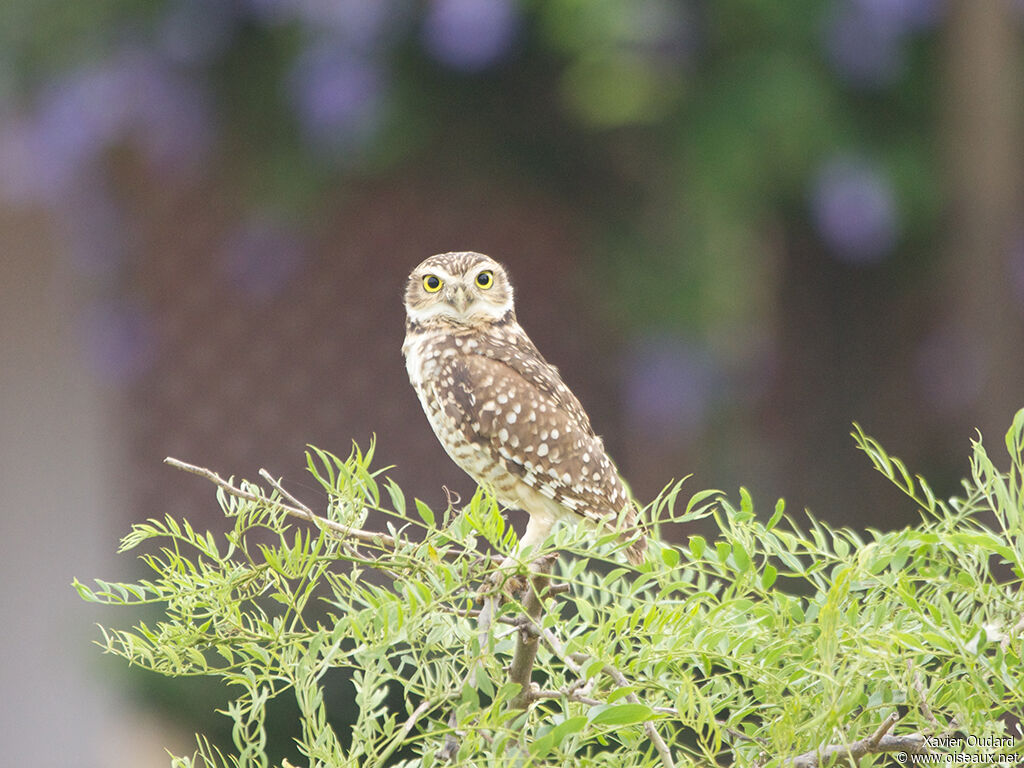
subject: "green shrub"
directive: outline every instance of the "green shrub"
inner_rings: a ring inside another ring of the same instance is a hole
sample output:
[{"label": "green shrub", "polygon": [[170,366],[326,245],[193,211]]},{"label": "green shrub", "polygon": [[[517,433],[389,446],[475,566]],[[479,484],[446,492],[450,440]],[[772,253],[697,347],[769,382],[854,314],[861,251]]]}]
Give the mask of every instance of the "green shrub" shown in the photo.
[{"label": "green shrub", "polygon": [[[737,504],[715,491],[700,492],[679,507],[680,483],[667,488],[646,511],[653,539],[647,564],[625,567],[617,537],[580,526],[559,527],[545,552],[533,554],[535,572],[518,565],[527,586],[521,601],[495,599],[510,572],[484,551],[508,554],[517,541],[492,498],[480,491],[468,504],[437,512],[405,497],[357,448],[344,460],[314,448],[308,455],[308,469],[328,494],[326,510],[316,516],[264,472],[265,487],[222,480],[206,470],[171,462],[216,481],[219,504],[235,525],[224,537],[196,531],[185,520],[153,520],[134,526],[121,549],[142,548],[153,578],[133,584],[74,584],[84,599],[107,605],[158,604],[164,617],[129,630],[103,629],[104,650],[166,676],[205,675],[223,679],[235,694],[224,713],[233,720],[236,755],[226,756],[200,736],[194,756],[174,758],[174,766],[578,765],[583,766],[853,764],[887,763],[894,753],[947,752],[1012,755],[1022,751],[1016,719],[1024,710],[1021,656],[1024,639],[1024,409],[1006,436],[1010,467],[999,471],[980,442],[975,442],[962,497],[945,502],[858,428],[853,437],[878,470],[922,508],[919,525],[889,532],[835,529],[807,515],[796,521],[779,501],[771,513],[760,516],[743,488]],[[295,697],[301,734],[287,755],[266,754],[265,703],[281,695]],[[359,715],[350,733],[336,733],[324,702],[325,674],[347,669]],[[699,521],[715,535],[692,535],[683,548],[657,542],[662,525]],[[387,521],[378,534],[366,530],[367,519]]]}]

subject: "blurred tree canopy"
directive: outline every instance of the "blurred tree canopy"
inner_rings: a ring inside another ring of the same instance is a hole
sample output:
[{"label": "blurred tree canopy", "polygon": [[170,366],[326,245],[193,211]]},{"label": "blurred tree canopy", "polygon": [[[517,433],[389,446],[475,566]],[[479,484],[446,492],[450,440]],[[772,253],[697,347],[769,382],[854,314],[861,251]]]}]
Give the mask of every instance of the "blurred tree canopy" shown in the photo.
[{"label": "blurred tree canopy", "polygon": [[[850,419],[885,422],[896,433],[921,430],[925,410],[941,413],[947,438],[973,426],[997,430],[1019,403],[1007,382],[1023,371],[1013,359],[1024,321],[1024,234],[1020,227],[1020,108],[1012,83],[1020,75],[1019,4],[932,0],[546,0],[80,0],[74,4],[11,0],[0,6],[0,197],[17,204],[42,205],[57,212],[75,259],[98,271],[132,259],[131,206],[105,169],[126,152],[161,184],[214,174],[252,214],[229,246],[255,293],[285,280],[296,260],[289,232],[319,225],[350,181],[397,174],[414,164],[434,174],[513,179],[573,204],[584,220],[589,260],[584,288],[624,343],[623,424],[638,425],[646,475],[635,481],[654,492],[666,476],[703,461],[720,468],[707,481],[735,483],[734,455],[748,449],[745,481],[774,495],[793,491],[779,476],[821,453],[851,459],[844,435]],[[952,482],[958,447],[934,453],[925,434],[918,445],[898,447]],[[834,464],[803,480],[800,496],[820,503]]]},{"label": "blurred tree canopy", "polygon": [[3,188],[10,194],[58,196],[118,144],[129,142],[168,174],[217,150],[253,204],[283,206],[298,214],[341,174],[375,174],[420,153],[437,151],[440,134],[454,134],[465,163],[507,166],[568,194],[583,194],[608,219],[601,237],[606,255],[635,252],[647,265],[639,271],[631,258],[608,259],[610,273],[629,272],[613,296],[633,325],[667,324],[707,330],[733,327],[761,311],[761,279],[770,279],[772,232],[809,223],[822,243],[843,261],[879,261],[901,248],[924,251],[941,209],[936,136],[935,39],[946,3],[941,0],[803,0],[782,4],[737,0],[710,3],[682,0],[553,0],[541,4],[508,0],[439,0],[430,3],[305,0],[84,0],[73,5],[13,0],[0,9],[5,144],[21,126],[29,145],[21,163],[46,166],[44,176],[8,167]]}]

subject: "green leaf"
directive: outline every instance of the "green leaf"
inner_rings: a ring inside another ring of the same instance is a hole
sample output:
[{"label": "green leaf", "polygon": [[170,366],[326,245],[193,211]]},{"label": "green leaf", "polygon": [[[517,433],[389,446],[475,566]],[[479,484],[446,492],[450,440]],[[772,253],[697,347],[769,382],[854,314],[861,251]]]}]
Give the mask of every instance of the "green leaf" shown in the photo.
[{"label": "green leaf", "polygon": [[529,748],[531,754],[536,758],[540,758],[546,755],[553,749],[561,747],[568,737],[581,731],[588,724],[588,717],[580,715],[567,719],[551,728],[532,741]]},{"label": "green leaf", "polygon": [[749,555],[741,542],[737,541],[733,543],[732,551],[733,559],[739,573],[744,573],[749,569],[751,561]]},{"label": "green leaf", "polygon": [[674,568],[678,565],[680,558],[680,554],[678,550],[669,546],[661,546],[661,557],[664,564],[670,568]]},{"label": "green leaf", "polygon": [[700,559],[702,556],[706,548],[706,540],[701,535],[689,536],[689,547],[694,559]]},{"label": "green leaf", "polygon": [[418,514],[428,527],[432,528],[435,527],[435,519],[433,511],[423,502],[419,499],[415,499],[415,503]]},{"label": "green leaf", "polygon": [[739,490],[741,499],[740,509],[744,512],[749,513],[753,513],[753,501],[750,493],[745,487],[741,486]]},{"label": "green leaf", "polygon": [[551,732],[555,740],[556,745],[560,745],[565,739],[569,735],[580,732],[586,725],[589,719],[586,716],[580,715],[568,719],[554,727]]},{"label": "green leaf", "polygon": [[716,553],[719,561],[724,564],[727,560],[732,552],[732,547],[725,541],[720,540],[716,542]]},{"label": "green leaf", "polygon": [[386,478],[385,483],[385,487],[391,499],[393,510],[401,517],[405,517],[406,509],[406,504],[404,494],[398,484],[390,478]]},{"label": "green leaf", "polygon": [[783,517],[785,509],[785,502],[781,497],[776,503],[774,512],[764,528],[769,531],[774,528]]},{"label": "green leaf", "polygon": [[778,572],[775,566],[770,564],[765,566],[761,579],[761,583],[762,587],[765,591],[769,590],[776,580]]},{"label": "green leaf", "polygon": [[649,706],[637,703],[621,703],[623,704],[604,705],[593,708],[589,716],[591,724],[598,725],[626,725],[638,723],[651,719],[653,712]]},{"label": "green leaf", "polygon": [[694,494],[688,501],[683,519],[684,520],[698,519],[705,516],[704,510],[698,507],[705,501],[722,495],[722,492],[716,489],[707,489],[709,490],[700,491]]},{"label": "green leaf", "polygon": [[835,553],[839,558],[844,559],[846,558],[850,551],[849,543],[839,535],[834,535],[833,540],[833,548]]},{"label": "green leaf", "polygon": [[1010,457],[1018,462],[1024,461],[1024,408],[1017,411],[1012,421],[1012,424],[1005,437],[1005,443]]}]

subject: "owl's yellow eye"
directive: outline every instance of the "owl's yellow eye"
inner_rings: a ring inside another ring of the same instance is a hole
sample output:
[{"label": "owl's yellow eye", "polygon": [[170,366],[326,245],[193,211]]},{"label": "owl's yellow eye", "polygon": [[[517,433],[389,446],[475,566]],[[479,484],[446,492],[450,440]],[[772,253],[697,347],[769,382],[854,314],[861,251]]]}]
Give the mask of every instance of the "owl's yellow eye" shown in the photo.
[{"label": "owl's yellow eye", "polygon": [[442,280],[435,275],[431,274],[423,277],[423,285],[426,291],[430,293],[435,293],[439,291],[443,284]]},{"label": "owl's yellow eye", "polygon": [[485,270],[476,275],[476,283],[480,288],[487,289],[493,285],[493,274],[491,270]]}]

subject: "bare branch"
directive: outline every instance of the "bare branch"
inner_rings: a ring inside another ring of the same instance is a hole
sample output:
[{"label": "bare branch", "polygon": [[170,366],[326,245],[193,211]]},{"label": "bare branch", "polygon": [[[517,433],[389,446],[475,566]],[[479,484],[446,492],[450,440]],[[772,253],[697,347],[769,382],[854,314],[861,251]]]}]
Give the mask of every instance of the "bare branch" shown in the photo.
[{"label": "bare branch", "polygon": [[560,583],[556,584],[550,584],[547,589],[545,597],[551,597],[560,594],[564,594],[571,591],[571,586],[567,583]]},{"label": "bare branch", "polygon": [[820,765],[834,762],[856,764],[861,758],[868,754],[901,752],[917,754],[929,752],[926,738],[922,733],[916,733],[899,736],[887,734],[900,718],[898,713],[894,712],[885,719],[871,736],[846,745],[832,744],[800,755],[792,759],[788,764],[792,768],[816,768]]},{"label": "bare branch", "polygon": [[[544,641],[556,656],[570,669],[578,676],[582,678],[582,667],[570,656],[566,654],[564,647],[559,639],[551,631],[541,628],[540,633]],[[587,682],[581,680],[581,684]]]},{"label": "bare branch", "polygon": [[259,469],[259,475],[265,479],[275,489],[285,498],[297,507],[305,511],[310,515],[314,514],[311,509],[292,494],[276,479],[264,468]]},{"label": "bare branch", "polygon": [[908,670],[912,676],[912,683],[915,690],[919,697],[919,707],[923,716],[927,719],[936,733],[941,729],[940,724],[930,708],[927,699],[927,695],[921,677],[914,668],[913,661],[907,658],[906,665]]},{"label": "bare branch", "polygon": [[436,753],[436,757],[445,762],[451,762],[457,754],[459,749],[459,742],[457,734],[457,717],[454,707],[449,714],[448,725],[451,730],[446,734],[444,744]]},{"label": "bare branch", "polygon": [[868,742],[869,751],[875,750],[881,740],[895,724],[900,718],[899,712],[894,711],[888,716],[876,730],[876,731],[870,738]]},{"label": "bare branch", "polygon": [[591,706],[597,706],[605,703],[605,702],[587,695],[581,691],[557,690],[538,690],[533,693],[531,698],[534,700],[551,699],[564,699],[581,703]]},{"label": "bare branch", "polygon": [[[204,478],[212,482],[230,495],[246,500],[276,507],[290,515],[307,521],[338,534],[354,538],[364,542],[392,548],[396,547],[396,540],[387,534],[368,531],[341,524],[315,514],[304,505],[296,506],[254,492],[248,491],[233,485],[214,471],[167,456],[163,462],[176,468]],[[275,487],[280,488],[274,483]]]}]

